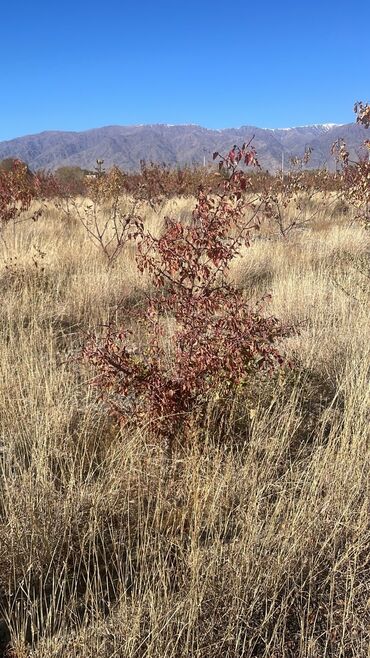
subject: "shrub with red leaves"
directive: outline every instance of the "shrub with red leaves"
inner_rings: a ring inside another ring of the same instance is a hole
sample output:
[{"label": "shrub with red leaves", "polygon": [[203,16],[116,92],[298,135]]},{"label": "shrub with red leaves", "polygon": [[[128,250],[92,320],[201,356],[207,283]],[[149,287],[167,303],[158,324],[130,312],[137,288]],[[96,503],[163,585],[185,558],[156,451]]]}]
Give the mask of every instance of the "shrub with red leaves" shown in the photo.
[{"label": "shrub with red leaves", "polygon": [[0,170],[0,232],[10,220],[15,221],[21,213],[29,209],[32,200],[34,199],[38,192],[37,181],[30,172],[26,164],[16,159],[9,170]]},{"label": "shrub with red leaves", "polygon": [[[370,223],[370,139],[364,140],[364,148],[362,156],[358,161],[351,161],[349,152],[343,139],[339,139],[332,145],[332,152],[341,166],[340,177],[340,195],[354,210],[356,219],[361,221],[364,226],[368,228]],[[366,128],[370,128],[370,105],[362,102],[357,102],[353,108],[358,118],[355,120]]]},{"label": "shrub with red leaves", "polygon": [[[111,326],[102,337],[91,336],[84,349],[84,355],[95,371],[93,382],[119,419],[136,423],[142,418],[148,420],[157,433],[171,440],[193,410],[206,402],[213,390],[221,390],[229,395],[254,372],[262,369],[271,370],[282,363],[283,359],[276,344],[287,332],[276,318],[263,316],[262,304],[250,306],[241,290],[235,287],[228,276],[229,266],[244,244],[248,246],[251,234],[258,226],[258,210],[246,200],[247,174],[239,167],[240,163],[258,166],[255,151],[248,144],[240,148],[234,146],[226,157],[219,156],[220,183],[217,195],[200,188],[191,221],[186,225],[167,217],[164,233],[158,238],[145,231],[142,225],[137,228],[138,252],[137,258],[140,271],[149,273],[156,292],[152,296],[145,314],[139,321],[145,327],[146,347],[135,344],[134,336],[128,329],[114,330]],[[170,317],[173,329],[168,337],[164,335],[164,324]]]}]

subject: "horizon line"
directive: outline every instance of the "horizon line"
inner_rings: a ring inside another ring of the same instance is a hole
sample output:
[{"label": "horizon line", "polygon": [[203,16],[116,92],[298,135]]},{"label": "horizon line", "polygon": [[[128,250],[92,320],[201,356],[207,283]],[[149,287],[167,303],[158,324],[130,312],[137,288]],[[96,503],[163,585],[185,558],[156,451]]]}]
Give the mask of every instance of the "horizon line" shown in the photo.
[{"label": "horizon line", "polygon": [[27,137],[33,137],[49,133],[66,133],[77,134],[90,132],[107,128],[124,128],[157,127],[179,128],[182,127],[194,127],[203,129],[212,132],[223,132],[229,130],[240,130],[244,128],[273,131],[284,131],[302,128],[309,128],[322,127],[328,129],[354,124],[356,126],[356,121],[345,123],[320,123],[304,124],[287,127],[276,127],[272,128],[259,126],[250,124],[245,124],[238,126],[229,126],[221,128],[211,128],[195,123],[183,123],[173,124],[160,122],[156,123],[124,124],[107,124],[96,127],[79,130],[57,129],[47,129],[32,133],[28,133],[9,138],[0,138],[0,143],[9,142]]}]

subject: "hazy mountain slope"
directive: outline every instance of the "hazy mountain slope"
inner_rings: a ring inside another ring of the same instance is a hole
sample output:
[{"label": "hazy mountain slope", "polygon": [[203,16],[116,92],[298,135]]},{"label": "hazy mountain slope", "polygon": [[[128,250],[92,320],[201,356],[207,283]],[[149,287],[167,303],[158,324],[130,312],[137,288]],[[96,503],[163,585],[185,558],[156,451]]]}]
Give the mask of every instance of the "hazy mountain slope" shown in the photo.
[{"label": "hazy mountain slope", "polygon": [[331,144],[339,137],[343,137],[347,142],[352,156],[356,157],[366,136],[365,129],[356,124],[337,126],[328,124],[284,129],[263,129],[251,126],[246,126],[221,130],[211,130],[195,125],[184,125],[175,126],[159,125],[125,126],[109,126],[82,132],[49,131],[0,142],[0,159],[8,157],[17,157],[27,162],[32,169],[52,169],[66,165],[78,165],[85,168],[93,168],[98,157],[104,159],[106,168],[116,164],[126,169],[138,169],[141,159],[175,165],[202,163],[205,155],[207,162],[211,160],[213,151],[217,150],[224,152],[234,144],[240,144],[255,135],[254,142],[262,166],[270,170],[275,170],[281,167],[281,158],[284,151],[285,166],[289,166],[289,156],[302,154],[306,146],[313,147],[311,166],[323,166],[326,162],[332,167],[334,163],[330,153]]}]

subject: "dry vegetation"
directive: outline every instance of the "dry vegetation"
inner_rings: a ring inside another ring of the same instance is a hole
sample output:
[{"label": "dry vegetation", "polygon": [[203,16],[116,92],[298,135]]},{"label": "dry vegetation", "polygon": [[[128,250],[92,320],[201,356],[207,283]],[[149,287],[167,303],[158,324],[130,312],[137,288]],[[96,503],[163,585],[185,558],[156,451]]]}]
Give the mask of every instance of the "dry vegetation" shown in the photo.
[{"label": "dry vegetation", "polygon": [[[132,306],[140,302],[145,284],[130,250],[121,251],[111,268],[92,242],[81,223],[50,208],[38,222],[5,227],[0,253],[0,476],[1,498],[0,527],[0,648],[4,648],[8,627],[12,641],[7,655],[38,658],[90,657],[197,658],[245,657],[272,658],[365,657],[370,655],[369,394],[368,386],[370,333],[368,321],[370,234],[343,212],[344,205],[327,205],[304,230],[292,231],[285,240],[265,230],[232,266],[232,277],[254,297],[271,291],[270,311],[301,330],[284,341],[284,349],[295,365],[269,378],[254,379],[233,400],[221,401],[216,394],[209,404],[206,424],[193,421],[193,439],[168,461],[164,451],[143,428],[127,432],[111,421],[87,383],[89,372],[75,357],[84,339],[84,333],[111,319],[123,319]],[[169,200],[160,215],[175,213],[185,219],[193,206],[192,199]],[[145,219],[160,231],[161,217],[148,207]]]}]

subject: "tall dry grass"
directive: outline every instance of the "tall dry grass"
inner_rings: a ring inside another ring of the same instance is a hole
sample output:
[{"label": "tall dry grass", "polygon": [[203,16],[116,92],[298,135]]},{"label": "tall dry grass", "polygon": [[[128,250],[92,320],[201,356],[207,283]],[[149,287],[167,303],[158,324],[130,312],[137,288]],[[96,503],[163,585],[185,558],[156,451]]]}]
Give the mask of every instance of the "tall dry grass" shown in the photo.
[{"label": "tall dry grass", "polygon": [[[269,658],[365,657],[370,655],[369,522],[369,367],[370,333],[368,319],[369,236],[358,226],[348,223],[345,216],[321,213],[320,222],[283,240],[272,237],[256,240],[234,264],[230,275],[255,298],[270,290],[273,298],[267,310],[300,327],[299,333],[287,339],[284,348],[295,364],[293,370],[265,380],[255,381],[233,401],[210,401],[207,422],[193,423],[194,440],[175,455],[171,463],[143,426],[129,435],[110,420],[87,384],[88,373],[74,358],[86,332],[112,319],[123,320],[147,284],[138,274],[132,254],[125,252],[110,269],[79,223],[50,210],[37,224],[24,223],[6,235],[0,256],[0,506],[0,650],[10,635],[12,656],[40,658],[89,657],[186,658],[250,657]],[[179,213],[186,219],[192,201],[179,201],[162,212]],[[161,219],[148,209],[147,221],[159,230]]]}]

